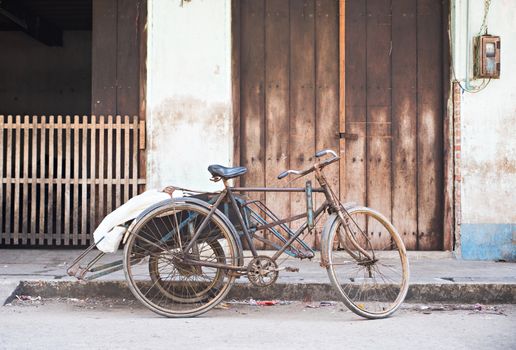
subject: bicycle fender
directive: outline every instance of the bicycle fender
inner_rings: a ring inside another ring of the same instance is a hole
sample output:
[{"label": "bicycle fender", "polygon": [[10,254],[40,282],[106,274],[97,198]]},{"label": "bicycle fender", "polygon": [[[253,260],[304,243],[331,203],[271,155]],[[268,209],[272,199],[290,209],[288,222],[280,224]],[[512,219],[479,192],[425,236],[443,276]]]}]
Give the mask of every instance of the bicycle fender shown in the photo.
[{"label": "bicycle fender", "polygon": [[[184,197],[176,198],[167,199],[163,201],[157,203],[151,206],[145,210],[135,219],[133,221],[127,230],[125,234],[123,240],[124,244],[131,233],[133,228],[137,222],[152,211],[162,206],[173,202],[180,203],[190,203],[198,205],[203,207],[208,210],[212,210],[212,205],[196,198]],[[243,255],[243,250],[241,241],[239,236],[235,228],[228,218],[223,214],[220,210],[216,209],[215,213],[223,222],[227,227],[234,238],[237,246],[238,252],[238,262],[239,266],[244,266]]]},{"label": "bicycle fender", "polygon": [[161,201],[150,206],[141,212],[136,218],[132,220],[127,230],[126,231],[122,240],[122,243],[125,244],[129,235],[137,222],[150,212],[161,206],[167,204],[170,200],[171,202],[170,198],[165,200]]}]

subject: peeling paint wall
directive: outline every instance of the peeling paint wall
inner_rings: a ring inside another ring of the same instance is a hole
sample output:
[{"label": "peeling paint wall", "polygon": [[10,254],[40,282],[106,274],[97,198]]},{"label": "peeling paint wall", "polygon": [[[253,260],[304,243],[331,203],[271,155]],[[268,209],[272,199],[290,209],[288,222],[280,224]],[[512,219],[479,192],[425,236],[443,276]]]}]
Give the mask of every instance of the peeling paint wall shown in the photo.
[{"label": "peeling paint wall", "polygon": [[178,0],[153,0],[149,2],[148,17],[147,104],[147,132],[148,138],[147,161],[147,173],[148,189],[168,185],[178,185],[196,189],[212,189],[221,187],[209,181],[210,173],[206,170],[209,164],[218,163],[224,165],[232,165],[233,143],[231,99],[231,0],[193,0],[189,2]]},{"label": "peeling paint wall", "polygon": [[[515,232],[516,224],[516,59],[516,3],[512,0],[492,1],[487,21],[489,34],[501,36],[501,75],[499,80],[492,80],[485,89],[477,93],[462,93],[461,159],[462,191],[461,235],[462,257],[474,259],[501,259],[512,260],[516,258]],[[476,0],[454,0],[453,37],[454,68],[457,77],[465,86],[467,74],[471,80],[473,61],[471,40],[478,32],[481,25],[484,12],[484,1]],[[470,85],[479,85],[481,81],[472,80]]]}]

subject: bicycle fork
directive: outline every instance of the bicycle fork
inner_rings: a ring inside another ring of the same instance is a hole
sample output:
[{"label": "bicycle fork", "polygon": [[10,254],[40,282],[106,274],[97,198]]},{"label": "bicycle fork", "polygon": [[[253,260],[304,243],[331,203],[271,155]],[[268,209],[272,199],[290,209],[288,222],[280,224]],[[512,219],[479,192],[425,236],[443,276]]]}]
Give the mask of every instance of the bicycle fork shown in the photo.
[{"label": "bicycle fork", "polygon": [[[374,255],[373,257],[365,250],[364,250],[356,240],[349,224],[349,218],[344,217],[343,208],[336,196],[330,189],[324,176],[319,168],[315,166],[315,174],[316,178],[324,192],[326,198],[332,209],[336,211],[339,219],[346,232],[345,237],[341,230],[338,230],[338,238],[344,250],[354,259],[360,263],[364,264],[375,261]],[[357,254],[351,250],[348,246],[346,239],[350,242],[353,248],[359,252]],[[372,272],[369,265],[367,265],[369,275],[371,276]]]}]

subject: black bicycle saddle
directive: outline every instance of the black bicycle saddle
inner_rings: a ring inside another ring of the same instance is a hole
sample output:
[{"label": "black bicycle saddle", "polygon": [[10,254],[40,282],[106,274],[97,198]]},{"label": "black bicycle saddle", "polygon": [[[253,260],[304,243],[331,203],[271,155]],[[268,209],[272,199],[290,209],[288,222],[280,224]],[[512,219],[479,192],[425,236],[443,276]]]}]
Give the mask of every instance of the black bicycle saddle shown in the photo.
[{"label": "black bicycle saddle", "polygon": [[247,168],[242,166],[238,167],[225,167],[221,165],[215,164],[208,166],[208,171],[213,175],[211,176],[227,179],[234,178],[243,175],[247,172]]}]

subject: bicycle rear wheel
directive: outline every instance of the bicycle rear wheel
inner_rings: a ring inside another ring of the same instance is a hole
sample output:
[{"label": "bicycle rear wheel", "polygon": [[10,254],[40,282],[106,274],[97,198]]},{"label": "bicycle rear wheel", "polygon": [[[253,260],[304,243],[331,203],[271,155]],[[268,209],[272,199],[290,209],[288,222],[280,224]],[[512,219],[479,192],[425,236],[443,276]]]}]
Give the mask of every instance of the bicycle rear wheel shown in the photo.
[{"label": "bicycle rear wheel", "polygon": [[[220,286],[224,277],[224,270],[220,269],[215,270],[209,283],[201,283],[191,284],[190,288],[170,288],[168,279],[170,274],[176,272],[185,274],[184,267],[178,267],[168,263],[168,254],[153,254],[149,256],[149,272],[151,280],[164,296],[180,303],[193,303],[207,299],[210,294],[215,292]],[[203,255],[212,257],[211,261],[222,263],[225,261],[225,254],[223,248],[217,240],[208,243],[204,242],[198,244],[196,249],[203,252]]]},{"label": "bicycle rear wheel", "polygon": [[[328,261],[327,271],[331,281],[343,297],[343,301],[350,310],[363,317],[374,319],[388,317],[398,309],[405,297],[408,289],[409,271],[409,265],[404,245],[398,233],[389,221],[381,214],[367,207],[355,207],[348,210],[348,214],[344,213],[345,220],[343,224],[340,219],[335,220],[328,237],[327,253]],[[369,258],[355,246],[357,245],[368,254]]]},{"label": "bicycle rear wheel", "polygon": [[209,218],[199,237],[190,250],[185,251],[193,237],[209,214],[209,210],[198,204],[173,200],[152,210],[136,222],[130,230],[130,235],[124,249],[124,272],[131,291],[139,301],[151,310],[161,315],[169,317],[191,317],[206,312],[218,304],[227,294],[236,277],[225,266],[237,266],[238,249],[233,234],[216,212]]}]

